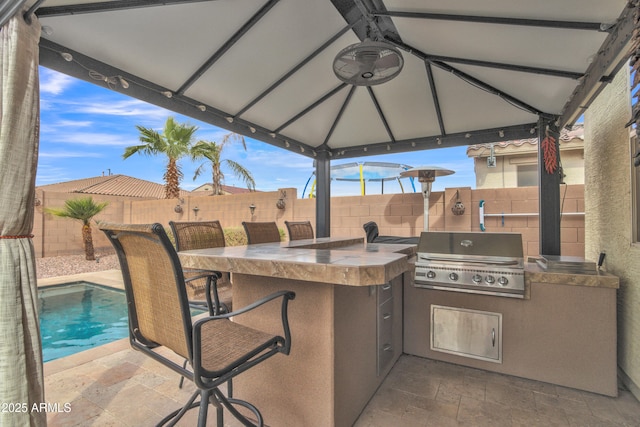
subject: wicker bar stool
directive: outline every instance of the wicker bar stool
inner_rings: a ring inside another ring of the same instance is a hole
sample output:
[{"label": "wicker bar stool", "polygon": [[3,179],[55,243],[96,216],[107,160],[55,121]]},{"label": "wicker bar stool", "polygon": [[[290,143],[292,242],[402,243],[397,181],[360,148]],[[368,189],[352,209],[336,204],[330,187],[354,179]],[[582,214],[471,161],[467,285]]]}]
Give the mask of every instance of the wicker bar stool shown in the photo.
[{"label": "wicker bar stool", "polygon": [[[166,416],[158,425],[175,425],[189,409],[199,407],[198,427],[206,426],[209,402],[216,408],[217,427],[225,426],[223,414],[225,408],[244,425],[264,425],[260,411],[248,402],[232,397],[232,379],[236,376],[278,353],[289,355],[291,344],[291,337],[288,320],[288,302],[295,298],[295,293],[287,291],[279,291],[234,312],[201,318],[195,321],[191,317],[183,272],[176,252],[161,224],[117,224],[101,223],[100,227],[116,250],[122,271],[129,314],[129,337],[132,348],[139,351],[194,382],[197,389],[185,405]],[[235,320],[240,319],[243,314],[257,310],[264,304],[276,304],[279,300],[283,335],[274,335],[242,325]],[[238,411],[238,406],[250,410],[258,424],[253,423]],[[176,355],[187,359],[188,367],[180,365],[174,361]],[[218,386],[227,383],[227,396],[220,390]]]},{"label": "wicker bar stool", "polygon": [[[185,276],[189,278],[199,275],[205,276],[199,280],[193,280],[188,286],[187,291],[190,300],[197,301],[204,292],[208,309],[211,315],[227,312],[232,309],[231,286],[228,273],[213,271],[193,269],[184,269]],[[212,221],[185,221],[181,222],[169,221],[174,238],[177,251],[204,249],[210,248],[225,247],[225,239],[223,228],[218,220]],[[224,295],[221,299],[220,294]]]},{"label": "wicker bar stool", "polygon": [[243,220],[242,224],[245,230],[249,244],[280,242],[281,240],[280,232],[275,221],[271,222],[244,222]]},{"label": "wicker bar stool", "polygon": [[314,239],[314,233],[313,228],[310,221],[285,221],[285,225],[286,225],[289,236],[290,241],[296,240],[309,239]]}]

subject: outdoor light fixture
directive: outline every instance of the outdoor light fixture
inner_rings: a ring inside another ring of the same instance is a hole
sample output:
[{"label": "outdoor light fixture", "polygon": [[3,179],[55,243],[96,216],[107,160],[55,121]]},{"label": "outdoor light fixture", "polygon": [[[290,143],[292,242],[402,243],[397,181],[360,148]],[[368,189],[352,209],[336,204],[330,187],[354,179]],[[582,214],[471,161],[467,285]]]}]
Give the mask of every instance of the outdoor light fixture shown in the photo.
[{"label": "outdoor light fixture", "polygon": [[121,86],[125,89],[128,89],[129,87],[129,83],[121,76],[117,76],[118,81],[119,81]]},{"label": "outdoor light fixture", "polygon": [[233,123],[234,119],[235,118],[228,116],[230,117],[227,117],[225,118],[228,123]]},{"label": "outdoor light fixture", "polygon": [[421,166],[412,168],[400,173],[400,177],[417,177],[422,186],[422,190],[424,201],[424,231],[429,231],[429,198],[431,191],[432,184],[437,176],[446,176],[455,173],[454,171],[435,166]]},{"label": "outdoor light fixture", "polygon": [[192,209],[194,213],[195,216],[197,216],[199,209],[197,206]]},{"label": "outdoor light fixture", "polygon": [[73,60],[73,56],[70,53],[66,52],[61,52],[60,54],[63,59],[68,62],[71,62]]},{"label": "outdoor light fixture", "polygon": [[251,215],[252,216],[253,216],[256,208],[256,206],[252,203],[249,207]]},{"label": "outdoor light fixture", "polygon": [[285,203],[286,196],[286,192],[285,190],[281,190],[281,194],[279,199],[277,200],[276,205],[277,209],[282,210],[284,210],[286,206],[286,201]]},{"label": "outdoor light fixture", "polygon": [[256,131],[256,129],[255,128],[250,126],[249,129],[251,133],[255,133]]},{"label": "outdoor light fixture", "polygon": [[487,159],[487,167],[490,168],[495,168],[496,166],[496,161],[494,145],[492,143],[490,146],[490,154],[488,158]]},{"label": "outdoor light fixture", "polygon": [[174,207],[174,212],[178,213],[182,213],[183,211],[182,205],[178,204]]},{"label": "outdoor light fixture", "polygon": [[200,104],[202,105],[197,105],[197,107],[200,111],[205,112],[207,108],[205,107],[207,106]]},{"label": "outdoor light fixture", "polygon": [[170,91],[165,91],[161,92],[161,94],[168,98],[172,98],[173,97],[173,93]]},{"label": "outdoor light fixture", "polygon": [[460,198],[459,194],[459,190],[456,190],[456,201],[452,207],[451,209],[453,214],[457,216],[463,215],[465,211],[465,207]]}]

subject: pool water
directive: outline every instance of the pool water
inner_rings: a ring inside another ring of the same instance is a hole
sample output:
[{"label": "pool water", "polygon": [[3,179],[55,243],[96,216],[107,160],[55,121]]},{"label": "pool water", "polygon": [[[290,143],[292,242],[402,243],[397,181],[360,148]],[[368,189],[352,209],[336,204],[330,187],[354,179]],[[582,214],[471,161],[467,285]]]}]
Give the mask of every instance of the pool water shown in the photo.
[{"label": "pool water", "polygon": [[[128,336],[128,318],[125,291],[111,288],[87,282],[75,282],[67,284],[38,289],[38,303],[43,355],[43,361],[47,362],[98,346],[109,343]],[[192,308],[191,314],[195,316],[204,311]]]},{"label": "pool water", "polygon": [[125,292],[85,282],[77,282],[70,284],[39,289],[39,311],[44,363],[50,361],[117,340],[128,336],[128,319]]}]

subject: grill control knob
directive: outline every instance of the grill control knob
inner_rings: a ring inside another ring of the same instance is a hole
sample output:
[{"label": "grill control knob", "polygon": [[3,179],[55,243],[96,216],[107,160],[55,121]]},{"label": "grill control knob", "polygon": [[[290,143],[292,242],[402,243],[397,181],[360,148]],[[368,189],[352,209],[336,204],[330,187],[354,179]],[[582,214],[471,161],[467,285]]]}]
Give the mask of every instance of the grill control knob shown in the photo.
[{"label": "grill control knob", "polygon": [[503,276],[502,275],[499,279],[498,277],[498,284],[502,286],[507,286],[509,282],[507,278]]},{"label": "grill control knob", "polygon": [[495,278],[491,275],[487,275],[485,279],[486,283],[491,285],[491,284],[495,283]]},{"label": "grill control knob", "polygon": [[427,278],[431,279],[435,278],[436,274],[434,271],[431,270],[427,272],[426,275]]},{"label": "grill control knob", "polygon": [[472,281],[476,284],[480,283],[482,280],[482,276],[478,274],[474,274],[472,277]]},{"label": "grill control knob", "polygon": [[453,272],[449,274],[449,279],[452,281],[457,281],[458,279],[458,274],[454,272]]}]

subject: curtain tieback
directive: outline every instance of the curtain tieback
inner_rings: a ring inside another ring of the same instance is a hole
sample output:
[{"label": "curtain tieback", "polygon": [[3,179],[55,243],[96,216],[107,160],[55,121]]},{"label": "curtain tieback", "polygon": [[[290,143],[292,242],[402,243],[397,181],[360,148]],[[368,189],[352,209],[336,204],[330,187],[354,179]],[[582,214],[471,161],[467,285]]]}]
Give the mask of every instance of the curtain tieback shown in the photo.
[{"label": "curtain tieback", "polygon": [[30,235],[0,235],[0,239],[17,239],[28,238],[32,238],[35,236],[32,234],[28,234]]}]

